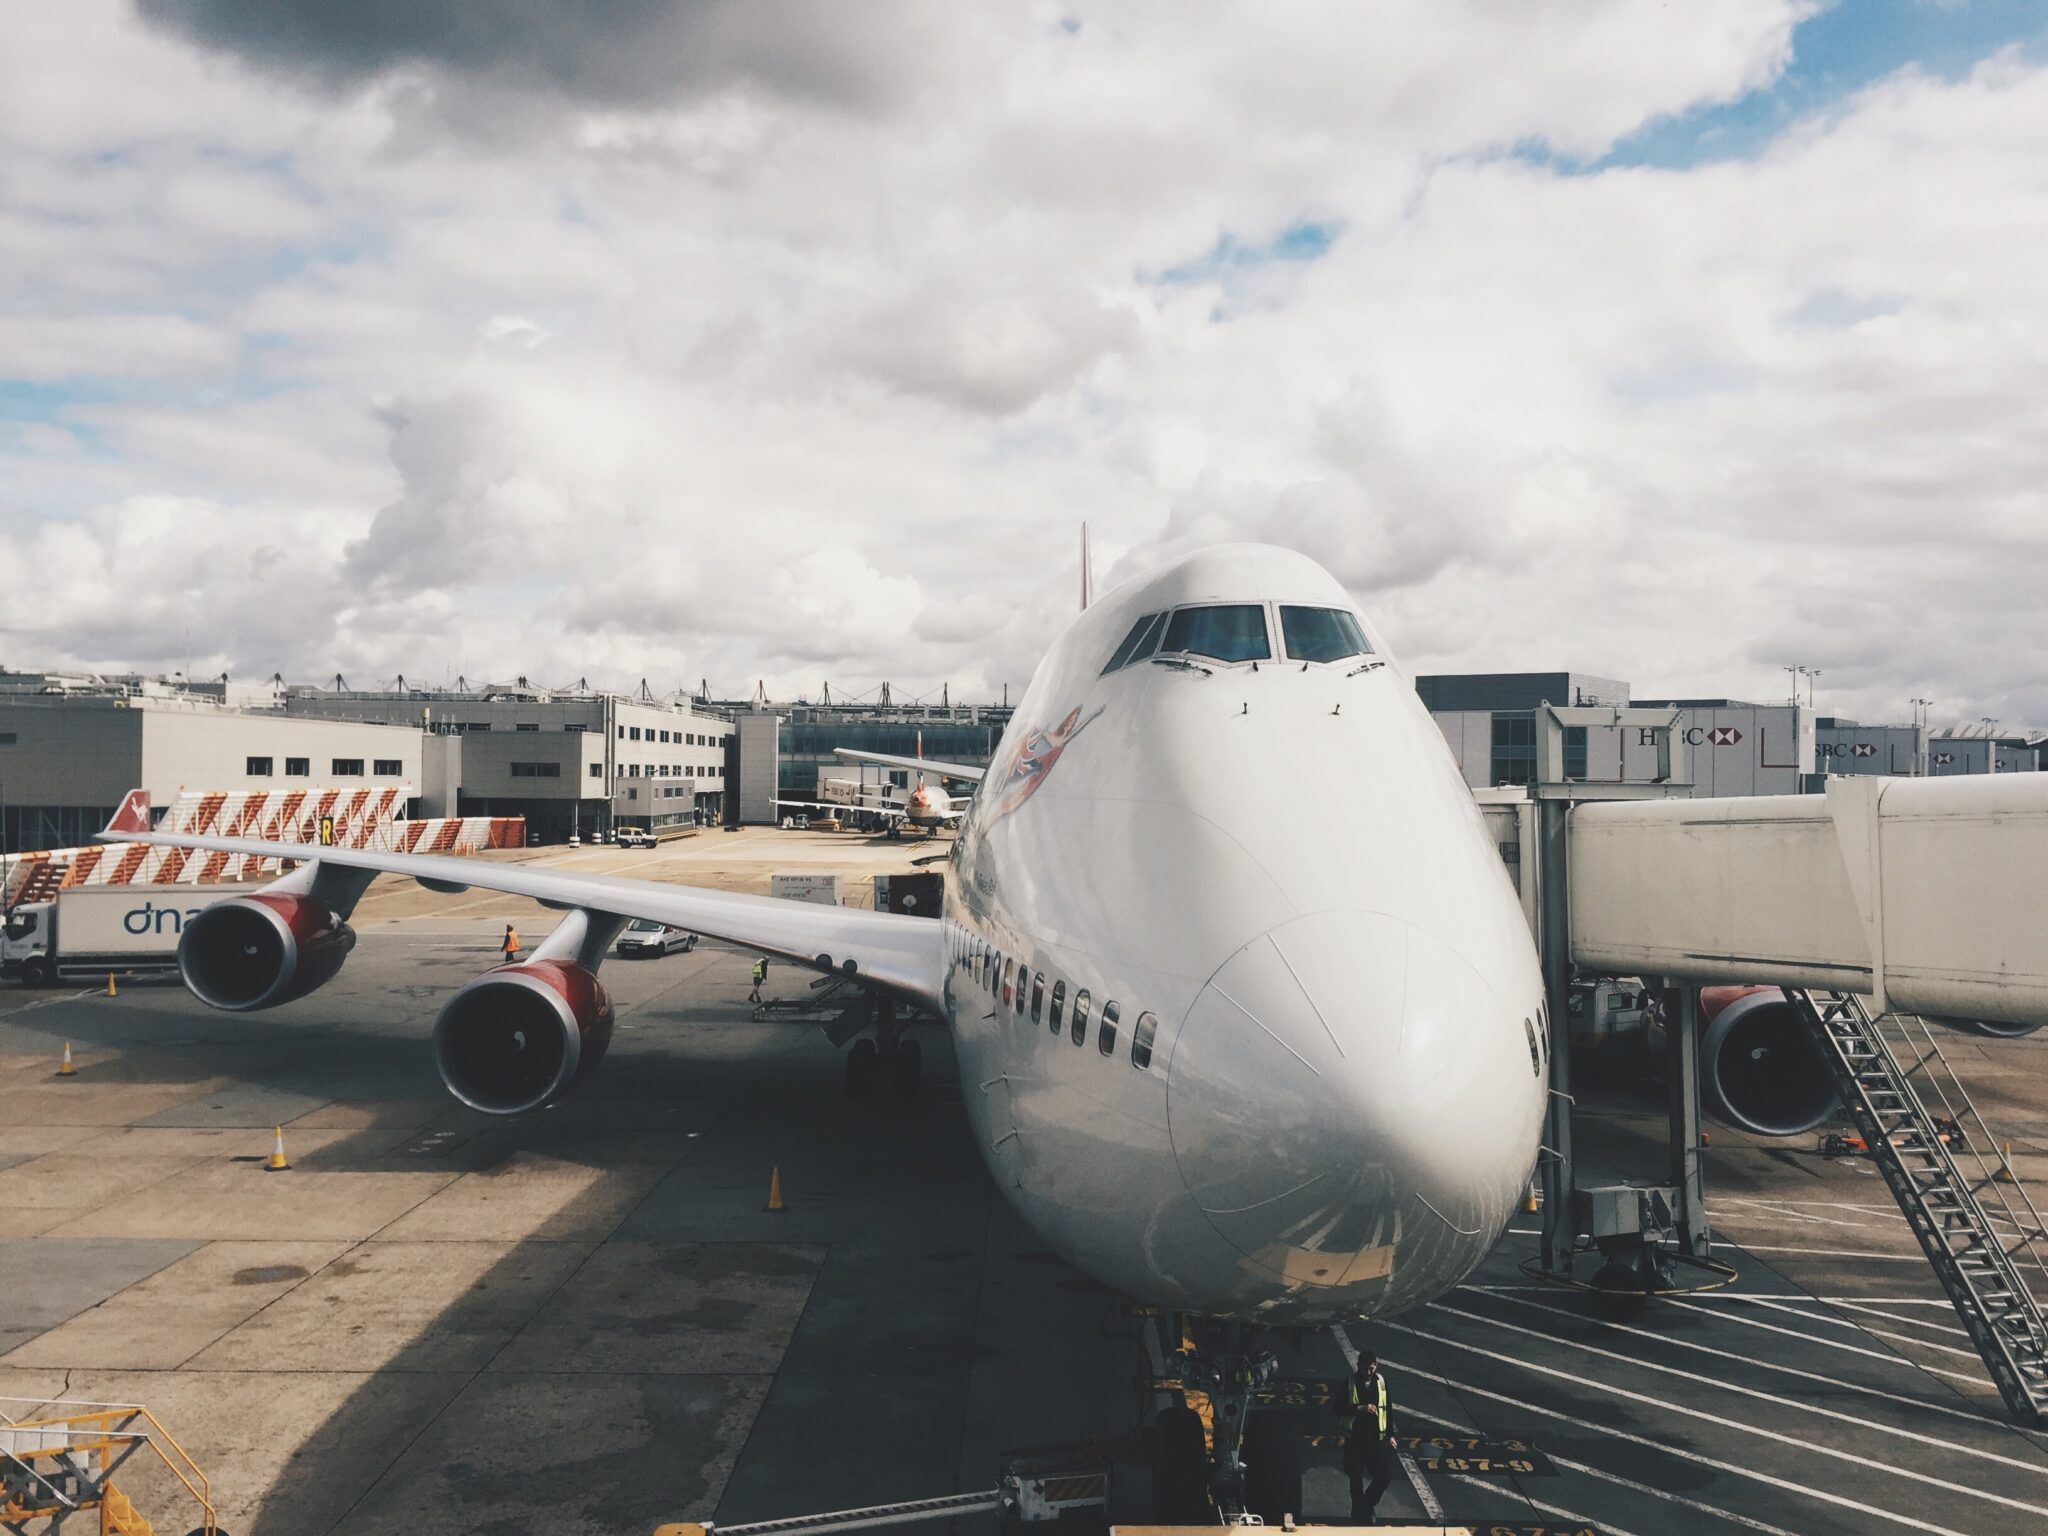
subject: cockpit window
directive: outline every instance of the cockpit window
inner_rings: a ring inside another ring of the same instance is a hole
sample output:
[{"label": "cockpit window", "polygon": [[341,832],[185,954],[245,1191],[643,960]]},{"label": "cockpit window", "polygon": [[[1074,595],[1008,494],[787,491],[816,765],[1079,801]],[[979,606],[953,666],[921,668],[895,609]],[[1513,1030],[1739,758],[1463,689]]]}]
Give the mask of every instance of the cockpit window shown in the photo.
[{"label": "cockpit window", "polygon": [[1103,670],[1104,675],[1123,667],[1139,657],[1143,649],[1165,615],[1158,613],[1143,615],[1134,625]]},{"label": "cockpit window", "polygon": [[1282,605],[1279,611],[1287,654],[1290,659],[1309,662],[1332,662],[1353,656],[1371,654],[1371,647],[1354,615],[1342,609]]},{"label": "cockpit window", "polygon": [[1165,628],[1168,615],[1163,613],[1154,616],[1151,625],[1140,637],[1138,643],[1128,659],[1128,663],[1135,663],[1151,656],[1157,649]]},{"label": "cockpit window", "polygon": [[1160,649],[1167,653],[1182,653],[1203,656],[1226,662],[1239,662],[1269,659],[1272,655],[1263,606],[1256,604],[1235,604],[1185,608],[1175,611],[1167,625]]}]

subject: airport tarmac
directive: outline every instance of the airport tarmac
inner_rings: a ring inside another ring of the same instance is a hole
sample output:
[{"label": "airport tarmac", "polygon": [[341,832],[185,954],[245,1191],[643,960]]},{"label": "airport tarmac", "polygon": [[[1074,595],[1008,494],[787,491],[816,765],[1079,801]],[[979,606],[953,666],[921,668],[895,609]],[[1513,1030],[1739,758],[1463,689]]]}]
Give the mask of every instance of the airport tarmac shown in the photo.
[{"label": "airport tarmac", "polygon": [[[996,1195],[967,1133],[942,1031],[925,1030],[926,1094],[918,1104],[843,1099],[840,1058],[814,1025],[752,1021],[744,999],[751,956],[719,946],[605,968],[620,1016],[612,1053],[582,1094],[550,1111],[497,1122],[458,1107],[439,1087],[426,1044],[438,1003],[491,960],[505,920],[535,942],[554,916],[512,897],[427,895],[386,881],[358,912],[362,941],[340,980],[267,1015],[214,1014],[168,983],[0,994],[0,1396],[143,1402],[206,1469],[233,1536],[334,1532],[644,1532],[669,1519],[748,1520],[990,1487],[999,1450],[1122,1433],[1135,1419],[1136,1342],[1116,1298],[1045,1250]],[[1674,1532],[2035,1532],[2048,1525],[2048,1438],[2013,1429],[1874,1170],[1715,1128],[1707,1173],[1716,1229],[1741,1277],[1737,1286],[1610,1323],[1518,1272],[1534,1238],[1513,1231],[1472,1282],[1434,1307],[1349,1331],[1386,1362],[1402,1431],[1451,1441],[1398,1480],[1381,1513],[1645,1536]],[[703,836],[655,850],[558,850],[513,856],[761,890],[767,868],[903,869],[929,848],[766,832]],[[1958,1041],[1964,1075],[2029,1176],[2048,1166],[2048,1041]],[[1581,1178],[1660,1175],[1661,1119],[1626,1097],[1580,1116]],[[1341,1375],[1340,1341],[1315,1334],[1289,1354],[1288,1375],[1311,1385]],[[1533,1445],[1536,1474],[1479,1473],[1460,1440]],[[1327,1456],[1309,1475],[1310,1516],[1342,1514],[1344,1485]],[[144,1474],[138,1496],[162,1529],[185,1529],[176,1490]],[[797,996],[809,978],[776,966],[770,994]],[[281,1122],[292,1170],[262,1167]],[[764,1212],[771,1168],[780,1170],[788,1211]],[[79,1075],[50,1075],[68,1038]],[[1307,1435],[1330,1427],[1312,1402],[1300,1411]]]}]

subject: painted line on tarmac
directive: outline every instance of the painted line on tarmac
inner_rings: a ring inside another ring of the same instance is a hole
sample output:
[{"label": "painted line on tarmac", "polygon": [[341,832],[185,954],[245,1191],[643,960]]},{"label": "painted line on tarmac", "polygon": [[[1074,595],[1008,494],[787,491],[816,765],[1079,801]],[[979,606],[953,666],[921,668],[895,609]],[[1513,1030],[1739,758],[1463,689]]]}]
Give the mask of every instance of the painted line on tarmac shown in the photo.
[{"label": "painted line on tarmac", "polygon": [[[1518,1495],[1518,1501],[1537,1512],[1566,1522],[1574,1527],[1593,1528],[1595,1523],[1573,1512],[1544,1502],[1523,1493]],[[1500,1484],[1464,1474],[1451,1474],[1456,1481],[1506,1496],[1506,1491]],[[1597,1523],[1597,1529],[1605,1536],[1636,1536],[1631,1532],[1604,1520]],[[1775,1532],[1776,1527],[1758,1527],[1764,1531]],[[1794,1533],[1786,1532],[1781,1536],[1794,1536]],[[1441,1517],[1431,1516],[1440,1521]]]},{"label": "painted line on tarmac", "polygon": [[1745,1207],[1733,1214],[1737,1220],[1752,1214],[1777,1217],[1805,1223],[1856,1229],[1878,1230],[1888,1224],[1848,1220],[1792,1209],[1774,1202],[1757,1199],[1723,1199],[1719,1204]]},{"label": "painted line on tarmac", "polygon": [[[1590,1321],[1600,1328],[1643,1338],[1664,1348],[1677,1347],[1803,1379],[1828,1387],[1878,1397],[1893,1403],[2002,1429],[2010,1427],[2004,1421],[1991,1415],[1945,1404],[1901,1397],[1898,1391],[1860,1384],[1768,1360],[1736,1353],[1719,1346],[1672,1338],[1649,1329],[1598,1319],[1584,1319],[1581,1314],[1516,1297],[1500,1296],[1501,1301],[1567,1319]],[[1887,1356],[1893,1365],[1908,1373],[1917,1373],[1920,1367],[1894,1356]]]},{"label": "painted line on tarmac", "polygon": [[1770,1301],[1759,1300],[1759,1304],[1775,1310],[1801,1316],[1811,1322],[1822,1323],[1904,1343],[1972,1360],[1981,1359],[1976,1349],[1965,1349],[1937,1343],[1915,1336],[1874,1328],[1853,1319],[1833,1317],[1821,1312],[1804,1312]]},{"label": "painted line on tarmac", "polygon": [[1954,1325],[1892,1312],[1857,1302],[1838,1300],[1830,1305],[1876,1316],[1898,1323],[1929,1329],[1959,1337],[1969,1338],[1968,1330]]},{"label": "painted line on tarmac", "polygon": [[1808,1484],[1800,1483],[1661,1442],[1650,1437],[1585,1420],[1572,1415],[1410,1365],[1388,1361],[1412,1376],[1507,1405],[1516,1410],[1558,1420],[1587,1432],[1646,1447],[1678,1459],[1866,1515],[1939,1536],[1969,1536],[1963,1532],[1861,1502]]},{"label": "painted line on tarmac", "polygon": [[[1895,1352],[1867,1349],[1854,1345],[1816,1337],[1757,1319],[1737,1316],[1722,1309],[1721,1320],[1794,1338],[1810,1344],[1885,1361],[1895,1366],[1904,1365],[1926,1372],[1979,1386],[1989,1385],[1984,1372],[1961,1372],[1906,1359]],[[1665,1298],[1667,1304],[1697,1311],[1709,1316],[1714,1315],[1714,1309],[1705,1308],[1692,1301]],[[1810,1319],[1811,1313],[1794,1313]]]},{"label": "painted line on tarmac", "polygon": [[[1798,1533],[1664,1489],[1659,1488],[1544,1450],[1544,1454],[1553,1465],[1625,1488],[1636,1493],[1668,1501],[1698,1512],[1772,1536],[1800,1536]],[[1404,1418],[1424,1420],[1466,1434],[1477,1433],[1473,1427],[1405,1406],[1400,1410]],[[1618,1528],[1606,1521],[1591,1521],[1579,1514],[1536,1505],[1542,1512],[1558,1516],[1579,1524],[1594,1524],[1602,1531],[1621,1536]],[[1480,1486],[1500,1488],[1500,1484],[1461,1475],[1461,1480]]]},{"label": "painted line on tarmac", "polygon": [[1730,1244],[1746,1252],[1820,1256],[1835,1259],[1852,1259],[1923,1264],[1927,1262],[1923,1254],[1917,1251],[1909,1253],[1894,1253],[1755,1244],[1737,1242]]},{"label": "painted line on tarmac", "polygon": [[[1425,1341],[1464,1351],[1535,1374],[1551,1377],[1668,1413],[1794,1447],[1807,1452],[1940,1489],[1948,1493],[2048,1517],[2048,1505],[2032,1503],[1838,1449],[1764,1427],[1678,1404],[1669,1400],[1604,1383],[1437,1334],[1426,1334],[1398,1323],[1387,1322],[1382,1325]],[[1907,1437],[1922,1441],[1929,1438],[1915,1434]]]},{"label": "painted line on tarmac", "polygon": [[[1432,1302],[1425,1310],[1446,1313],[1526,1337],[1570,1348],[1623,1366],[1676,1377],[1799,1412],[1811,1414],[1960,1455],[1969,1456],[2048,1477],[2048,1462],[2020,1459],[1919,1432],[1875,1422],[1869,1418],[1675,1367],[1620,1353],[1544,1331]],[[1587,1385],[1618,1393],[1621,1389],[1588,1380]],[[1444,1342],[1457,1347],[1477,1350],[1474,1346],[1446,1338]],[[2048,1505],[2040,1509],[2048,1516]]]}]

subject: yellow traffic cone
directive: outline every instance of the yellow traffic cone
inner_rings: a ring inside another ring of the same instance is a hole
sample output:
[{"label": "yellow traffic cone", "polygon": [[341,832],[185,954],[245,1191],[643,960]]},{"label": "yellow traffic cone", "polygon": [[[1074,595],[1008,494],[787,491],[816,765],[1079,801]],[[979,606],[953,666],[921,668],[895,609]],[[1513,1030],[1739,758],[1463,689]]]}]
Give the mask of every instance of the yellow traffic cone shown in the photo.
[{"label": "yellow traffic cone", "polygon": [[2001,1144],[2001,1156],[2000,1165],[1994,1176],[1994,1181],[2010,1184],[2017,1182],[2011,1166],[2011,1142],[2007,1140]]},{"label": "yellow traffic cone", "polygon": [[72,1046],[70,1042],[66,1041],[63,1048],[61,1063],[55,1074],[56,1077],[65,1078],[77,1075],[77,1070],[73,1061]]},{"label": "yellow traffic cone", "polygon": [[786,1209],[782,1194],[779,1171],[779,1166],[771,1168],[771,1179],[768,1202],[764,1209],[768,1213],[784,1213]]},{"label": "yellow traffic cone", "polygon": [[281,1126],[274,1128],[274,1147],[265,1165],[266,1171],[288,1171],[291,1166],[285,1155]]},{"label": "yellow traffic cone", "polygon": [[107,976],[106,995],[110,997],[117,996],[117,992],[114,974],[110,971]]},{"label": "yellow traffic cone", "polygon": [[1523,1211],[1527,1213],[1538,1212],[1540,1203],[1537,1191],[1532,1184],[1525,1192],[1522,1204]]}]

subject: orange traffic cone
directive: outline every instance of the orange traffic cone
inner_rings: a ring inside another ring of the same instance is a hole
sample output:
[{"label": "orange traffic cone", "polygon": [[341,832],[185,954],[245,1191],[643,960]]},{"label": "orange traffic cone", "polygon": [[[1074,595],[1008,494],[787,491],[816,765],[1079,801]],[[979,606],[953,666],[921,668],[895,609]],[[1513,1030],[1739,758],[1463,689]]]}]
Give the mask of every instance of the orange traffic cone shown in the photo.
[{"label": "orange traffic cone", "polygon": [[274,1147],[265,1165],[266,1171],[288,1171],[291,1166],[286,1157],[282,1136],[281,1126],[274,1128]]},{"label": "orange traffic cone", "polygon": [[67,1078],[77,1075],[77,1070],[74,1064],[71,1043],[67,1040],[64,1045],[60,1065],[55,1074],[59,1078]]},{"label": "orange traffic cone", "polygon": [[783,1199],[778,1166],[771,1169],[771,1179],[768,1202],[764,1209],[768,1213],[786,1213],[786,1207]]},{"label": "orange traffic cone", "polygon": [[105,995],[110,997],[117,996],[117,993],[114,974],[110,971],[107,977],[106,991]]},{"label": "orange traffic cone", "polygon": [[2007,1140],[2002,1143],[1999,1168],[1994,1175],[1994,1181],[2014,1185],[2017,1181],[2011,1167],[2011,1142]]}]

